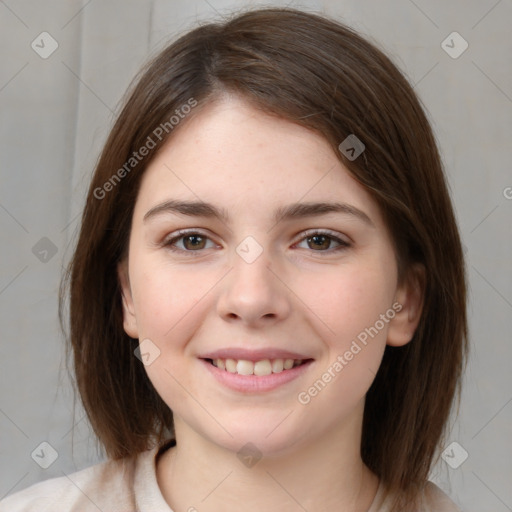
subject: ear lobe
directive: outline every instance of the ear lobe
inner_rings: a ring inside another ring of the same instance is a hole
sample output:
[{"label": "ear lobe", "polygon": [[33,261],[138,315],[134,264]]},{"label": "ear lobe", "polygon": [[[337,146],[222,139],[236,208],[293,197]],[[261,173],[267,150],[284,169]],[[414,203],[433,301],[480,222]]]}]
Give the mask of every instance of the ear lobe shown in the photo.
[{"label": "ear lobe", "polygon": [[422,315],[426,282],[426,273],[424,265],[415,262],[410,268],[407,276],[403,284],[397,290],[395,298],[395,302],[401,305],[401,308],[390,322],[387,339],[387,344],[391,346],[402,346],[410,342],[413,337]]},{"label": "ear lobe", "polygon": [[127,260],[124,260],[117,265],[117,273],[121,291],[123,310],[123,326],[126,333],[132,338],[139,339],[134,305],[129,281]]}]

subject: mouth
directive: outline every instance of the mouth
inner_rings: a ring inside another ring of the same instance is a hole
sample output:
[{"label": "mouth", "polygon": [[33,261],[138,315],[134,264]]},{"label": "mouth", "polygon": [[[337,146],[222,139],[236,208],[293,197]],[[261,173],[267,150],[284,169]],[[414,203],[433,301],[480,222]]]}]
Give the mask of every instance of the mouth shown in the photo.
[{"label": "mouth", "polygon": [[204,361],[224,372],[246,376],[258,376],[262,377],[289,371],[297,367],[305,365],[312,361],[312,359],[298,359],[286,358],[264,359],[253,361],[245,359],[219,358],[204,358]]},{"label": "mouth", "polygon": [[314,363],[314,359],[304,359],[280,358],[276,357],[264,359],[255,355],[254,360],[212,357],[199,358],[204,367],[213,378],[224,387],[236,392],[246,394],[258,394],[269,392],[285,386],[300,378],[308,372],[308,368]]},{"label": "mouth", "polygon": [[288,385],[305,375],[313,364],[315,360],[306,353],[287,350],[276,347],[268,346],[257,348],[227,347],[200,354],[198,358],[209,374],[224,387],[242,394],[269,392]]}]

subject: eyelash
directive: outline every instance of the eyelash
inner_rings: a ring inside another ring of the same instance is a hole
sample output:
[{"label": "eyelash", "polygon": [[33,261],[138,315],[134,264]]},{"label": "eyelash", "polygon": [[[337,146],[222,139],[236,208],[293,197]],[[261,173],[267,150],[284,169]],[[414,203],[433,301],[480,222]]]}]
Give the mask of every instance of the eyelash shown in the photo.
[{"label": "eyelash", "polygon": [[[351,247],[351,244],[339,238],[332,232],[328,230],[310,230],[305,232],[304,236],[295,243],[299,243],[315,236],[326,236],[333,241],[339,244],[337,248],[317,251],[311,249],[312,252],[319,253],[323,256],[332,254]],[[173,252],[178,252],[193,255],[193,253],[201,253],[205,249],[194,250],[179,249],[173,246],[175,242],[187,236],[194,235],[198,235],[208,240],[211,240],[208,236],[201,232],[196,230],[180,230],[176,235],[164,241],[163,245]]]}]

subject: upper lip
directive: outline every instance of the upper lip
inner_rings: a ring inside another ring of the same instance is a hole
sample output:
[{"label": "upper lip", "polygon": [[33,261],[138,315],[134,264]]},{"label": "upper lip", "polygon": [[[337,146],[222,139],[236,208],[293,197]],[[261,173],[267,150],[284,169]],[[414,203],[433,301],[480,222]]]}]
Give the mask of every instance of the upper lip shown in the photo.
[{"label": "upper lip", "polygon": [[275,348],[264,348],[253,350],[242,348],[225,348],[206,353],[199,356],[202,359],[232,359],[237,360],[258,361],[266,359],[295,359],[293,360],[302,359],[312,359],[306,355],[286,350],[282,350]]}]

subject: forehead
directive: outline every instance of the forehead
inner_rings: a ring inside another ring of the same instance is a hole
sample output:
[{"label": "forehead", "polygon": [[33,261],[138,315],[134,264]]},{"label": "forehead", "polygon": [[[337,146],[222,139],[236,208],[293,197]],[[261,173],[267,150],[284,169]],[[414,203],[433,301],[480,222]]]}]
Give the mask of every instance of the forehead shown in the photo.
[{"label": "forehead", "polygon": [[205,106],[182,124],[166,143],[145,171],[137,199],[136,214],[142,215],[155,205],[170,198],[206,201],[217,205],[228,212],[233,208],[240,214],[246,210],[262,215],[266,212],[271,215],[274,210],[285,204],[300,202],[327,201],[346,202],[364,211],[378,225],[380,217],[377,205],[370,195],[351,175],[343,165],[325,138],[319,134],[287,120],[268,115],[236,97],[230,97]]}]

